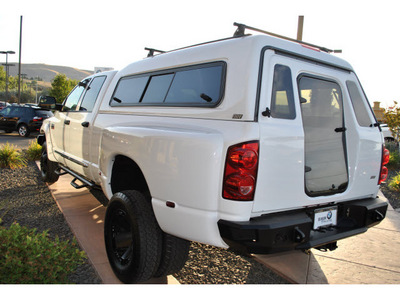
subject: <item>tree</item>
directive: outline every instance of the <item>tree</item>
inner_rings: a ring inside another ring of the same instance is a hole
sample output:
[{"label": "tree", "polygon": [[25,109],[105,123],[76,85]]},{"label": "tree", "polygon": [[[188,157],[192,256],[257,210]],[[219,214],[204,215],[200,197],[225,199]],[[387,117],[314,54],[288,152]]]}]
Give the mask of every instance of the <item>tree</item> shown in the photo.
[{"label": "tree", "polygon": [[397,105],[397,102],[394,102],[395,105],[387,110],[386,110],[384,114],[386,119],[386,123],[387,123],[389,128],[392,133],[392,135],[398,144],[400,141],[400,109]]},{"label": "tree", "polygon": [[5,85],[6,79],[5,81],[6,77],[6,73],[3,67],[0,67],[0,89],[1,91],[5,89]]},{"label": "tree", "polygon": [[69,79],[65,74],[57,74],[54,78],[51,84],[53,86],[52,87],[49,91],[49,95],[56,98],[57,102],[58,103],[62,103],[74,86],[77,85],[78,81],[76,80]]}]

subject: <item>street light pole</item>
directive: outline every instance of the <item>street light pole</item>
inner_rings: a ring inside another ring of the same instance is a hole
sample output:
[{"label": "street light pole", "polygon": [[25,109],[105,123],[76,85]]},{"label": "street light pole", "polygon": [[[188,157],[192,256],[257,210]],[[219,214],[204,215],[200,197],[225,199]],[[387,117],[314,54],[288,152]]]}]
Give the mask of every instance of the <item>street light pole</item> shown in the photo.
[{"label": "street light pole", "polygon": [[6,69],[6,93],[5,98],[6,96],[6,102],[8,98],[8,78],[9,74],[8,65],[9,67],[8,60],[8,54],[15,54],[15,52],[13,51],[0,51],[0,54],[6,54],[6,65],[5,63]]}]

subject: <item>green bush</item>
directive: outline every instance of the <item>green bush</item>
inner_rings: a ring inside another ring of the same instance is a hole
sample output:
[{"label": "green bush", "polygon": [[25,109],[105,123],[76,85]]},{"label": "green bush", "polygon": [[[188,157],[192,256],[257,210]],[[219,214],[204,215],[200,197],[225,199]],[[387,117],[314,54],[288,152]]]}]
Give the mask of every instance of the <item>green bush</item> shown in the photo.
[{"label": "green bush", "polygon": [[36,229],[30,229],[15,223],[8,228],[0,227],[0,284],[26,284],[37,283],[41,284],[54,283],[68,283],[68,275],[75,271],[77,266],[83,263],[86,254],[78,249],[75,239],[70,243],[67,241],[60,241],[58,237],[53,240],[49,238],[47,230],[41,233],[36,233]]},{"label": "green bush", "polygon": [[395,150],[390,151],[390,157],[389,162],[387,166],[390,168],[398,168],[400,165],[400,154],[397,149],[393,149]]},{"label": "green bush", "polygon": [[35,161],[40,159],[42,150],[42,146],[38,144],[36,140],[32,140],[34,141],[31,141],[25,153],[26,158],[30,161]]},{"label": "green bush", "polygon": [[400,171],[398,174],[391,179],[388,185],[390,189],[395,190],[393,191],[398,191],[399,193],[400,189]]},{"label": "green bush", "polygon": [[24,157],[18,150],[15,145],[10,145],[8,142],[0,148],[0,168],[8,168],[13,169],[22,168],[26,166],[27,164],[26,160]]}]

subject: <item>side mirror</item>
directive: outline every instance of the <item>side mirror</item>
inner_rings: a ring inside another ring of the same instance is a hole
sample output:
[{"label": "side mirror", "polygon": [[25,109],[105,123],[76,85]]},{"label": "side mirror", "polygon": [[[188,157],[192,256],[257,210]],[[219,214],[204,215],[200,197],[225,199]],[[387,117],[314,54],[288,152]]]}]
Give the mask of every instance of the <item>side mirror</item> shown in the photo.
[{"label": "side mirror", "polygon": [[87,80],[84,80],[78,83],[78,87],[79,86],[86,88],[90,80],[86,79]]},{"label": "side mirror", "polygon": [[40,98],[38,106],[42,108],[48,109],[52,109],[56,108],[56,99],[53,97],[49,96],[45,96]]}]

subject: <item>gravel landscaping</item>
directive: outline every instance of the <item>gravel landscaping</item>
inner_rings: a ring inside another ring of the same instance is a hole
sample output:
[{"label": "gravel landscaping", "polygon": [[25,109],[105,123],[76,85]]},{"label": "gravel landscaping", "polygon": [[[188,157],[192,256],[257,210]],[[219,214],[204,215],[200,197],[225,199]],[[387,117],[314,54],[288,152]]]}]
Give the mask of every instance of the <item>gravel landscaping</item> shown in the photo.
[{"label": "gravel landscaping", "polygon": [[[49,229],[49,236],[53,239],[56,235],[62,240],[72,240],[74,237],[63,215],[59,209],[46,185],[41,180],[39,171],[35,163],[30,162],[27,167],[15,170],[0,168],[0,217],[3,221],[2,226],[7,227],[16,222],[23,226],[30,228],[37,228],[37,232],[42,232]],[[101,283],[100,279],[90,263],[86,260],[85,264],[78,266],[76,272],[69,277],[70,283],[83,284],[92,284]]]},{"label": "gravel landscaping", "polygon": [[[30,162],[26,168],[16,170],[0,169],[0,216],[3,220],[3,226],[7,227],[14,222],[30,228],[37,228],[38,233],[49,229],[50,237],[58,236],[63,240],[71,240],[74,236],[47,187],[41,180],[39,171],[35,163]],[[275,284],[288,282],[255,260],[235,253],[231,251],[196,243],[192,243],[188,260],[184,268],[173,276],[182,284]],[[102,283],[89,261],[87,261],[70,277],[71,283],[90,284]]]},{"label": "gravel landscaping", "polygon": [[[39,171],[35,163],[30,162],[26,168],[16,170],[0,169],[0,216],[3,220],[3,226],[8,226],[15,222],[30,228],[37,228],[38,232],[48,230],[51,237],[59,236],[61,240],[71,240],[74,236],[47,187],[41,180]],[[252,258],[241,255],[232,251],[192,242],[190,250],[189,258],[183,269],[173,276],[182,284],[287,284],[288,282]],[[77,271],[70,276],[70,282],[80,284],[96,284],[102,282],[90,263],[86,261],[83,265],[79,266]],[[400,208],[400,194],[389,190],[386,183],[381,189],[394,208]],[[390,171],[389,176],[393,176],[396,172]]]}]

